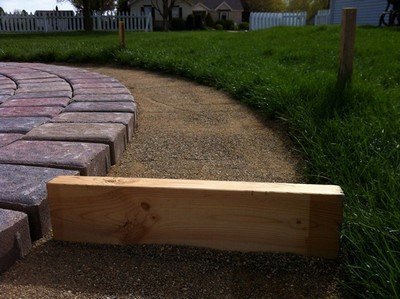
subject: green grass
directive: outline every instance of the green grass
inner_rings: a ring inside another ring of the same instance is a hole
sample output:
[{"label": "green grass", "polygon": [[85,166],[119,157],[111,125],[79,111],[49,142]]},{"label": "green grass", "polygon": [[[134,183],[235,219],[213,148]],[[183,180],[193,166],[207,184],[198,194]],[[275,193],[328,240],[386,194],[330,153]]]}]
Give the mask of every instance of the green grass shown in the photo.
[{"label": "green grass", "polygon": [[377,297],[400,297],[400,77],[400,31],[374,28],[358,28],[357,33],[355,72],[351,88],[341,91],[335,88],[338,61],[339,27],[305,27],[301,28],[278,28],[266,31],[245,33],[207,32],[160,33],[133,33],[127,35],[127,49],[118,50],[116,34],[11,35],[0,35],[0,60],[24,61],[113,63],[125,66],[133,66],[162,71],[187,77],[198,82],[225,90],[266,117],[279,117],[288,123],[291,134],[303,156],[307,166],[306,174],[310,182],[339,184],[345,190],[345,221],[342,232],[342,264],[346,273],[343,284],[347,290],[358,296]]}]

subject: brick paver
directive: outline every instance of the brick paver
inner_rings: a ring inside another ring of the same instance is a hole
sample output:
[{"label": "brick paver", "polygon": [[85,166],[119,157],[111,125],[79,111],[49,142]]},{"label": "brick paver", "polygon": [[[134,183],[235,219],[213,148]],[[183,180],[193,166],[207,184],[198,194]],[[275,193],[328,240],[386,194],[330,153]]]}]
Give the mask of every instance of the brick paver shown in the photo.
[{"label": "brick paver", "polygon": [[20,257],[25,256],[31,247],[31,241],[42,237],[51,230],[47,200],[46,183],[53,178],[60,175],[105,175],[112,164],[117,162],[131,139],[136,125],[137,108],[134,98],[126,87],[117,80],[107,76],[76,68],[32,63],[0,63],[0,240],[0,272],[4,270]]}]

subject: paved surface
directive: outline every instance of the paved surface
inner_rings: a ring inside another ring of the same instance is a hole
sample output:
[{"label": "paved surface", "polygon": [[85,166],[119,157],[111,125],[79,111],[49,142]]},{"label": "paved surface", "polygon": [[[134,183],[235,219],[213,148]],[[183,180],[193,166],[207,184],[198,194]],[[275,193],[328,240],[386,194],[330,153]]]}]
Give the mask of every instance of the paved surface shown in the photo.
[{"label": "paved surface", "polygon": [[127,88],[115,79],[107,76],[75,68],[40,64],[0,63],[0,271],[4,270],[18,258],[26,255],[31,247],[31,240],[38,240],[50,231],[50,223],[46,189],[46,182],[59,175],[106,175],[112,165],[118,162],[132,137],[136,123],[136,105],[133,97]]},{"label": "paved surface", "polygon": [[[262,253],[241,253],[177,246],[155,245],[116,246],[67,243],[54,241],[50,237],[36,241],[30,254],[23,260],[17,263],[0,277],[0,294],[7,294],[7,298],[47,299],[58,298],[269,298],[339,298],[338,287],[339,268],[336,262],[289,255]],[[118,176],[217,179],[274,182],[303,182],[296,168],[299,158],[291,151],[293,147],[282,123],[261,120],[250,110],[221,91],[178,78],[140,70],[109,67],[99,67],[83,66],[87,69],[118,79],[135,95],[139,109],[139,126],[121,160],[111,168],[109,175]],[[124,113],[83,112],[67,112],[54,118],[49,122],[119,123],[127,125],[131,120],[126,118]],[[83,97],[74,95],[74,102],[88,100],[125,101],[125,97]],[[83,83],[73,82],[89,88],[94,80],[76,79],[87,81]],[[116,87],[112,81],[103,86]]]}]

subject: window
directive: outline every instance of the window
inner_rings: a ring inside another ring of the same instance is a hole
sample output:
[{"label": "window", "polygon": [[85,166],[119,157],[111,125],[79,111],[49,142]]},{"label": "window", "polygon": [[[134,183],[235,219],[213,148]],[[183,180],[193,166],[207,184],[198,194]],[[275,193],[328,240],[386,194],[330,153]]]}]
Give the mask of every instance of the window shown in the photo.
[{"label": "window", "polygon": [[227,20],[229,17],[229,12],[227,11],[220,11],[219,14],[219,19],[222,20]]},{"label": "window", "polygon": [[180,12],[181,10],[179,6],[174,6],[172,9],[172,18],[177,19],[182,17]]},{"label": "window", "polygon": [[150,13],[153,14],[153,7],[148,5],[147,5],[143,7],[142,8],[142,13],[146,16],[148,16]]}]

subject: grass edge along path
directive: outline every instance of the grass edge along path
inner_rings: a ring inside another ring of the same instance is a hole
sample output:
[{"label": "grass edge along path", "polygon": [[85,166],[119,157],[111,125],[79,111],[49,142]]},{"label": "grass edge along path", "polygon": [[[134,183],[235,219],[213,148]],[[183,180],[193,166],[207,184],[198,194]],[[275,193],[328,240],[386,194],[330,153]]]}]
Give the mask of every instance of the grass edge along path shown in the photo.
[{"label": "grass edge along path", "polygon": [[357,28],[355,72],[351,88],[341,92],[335,89],[339,48],[339,27],[333,26],[324,27],[280,28],[250,33],[202,32],[158,33],[127,33],[127,48],[120,51],[117,46],[118,39],[115,33],[31,35],[0,35],[0,60],[75,63],[115,64],[130,67],[137,67],[179,75],[201,83],[225,90],[266,117],[278,117],[288,122],[289,130],[304,158],[310,183],[331,183],[340,185],[346,194],[345,207],[345,221],[342,231],[342,261],[346,275],[343,286],[354,295],[365,297],[400,297],[400,119],[400,57],[398,49],[399,30],[368,28]]}]

